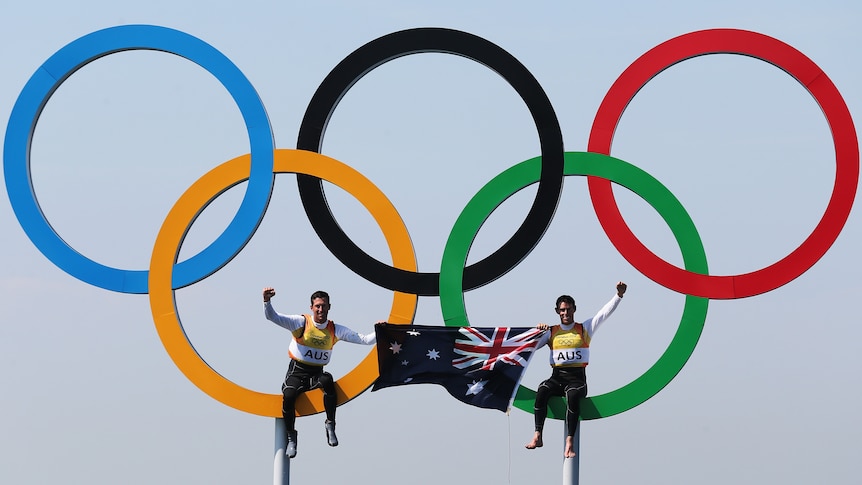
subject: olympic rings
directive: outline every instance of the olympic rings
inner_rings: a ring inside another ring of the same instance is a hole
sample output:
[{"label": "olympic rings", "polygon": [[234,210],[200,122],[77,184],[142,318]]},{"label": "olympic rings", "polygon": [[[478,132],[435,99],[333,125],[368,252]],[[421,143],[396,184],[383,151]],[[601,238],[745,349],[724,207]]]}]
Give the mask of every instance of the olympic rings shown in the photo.
[{"label": "olympic rings", "polygon": [[4,169],[7,192],[20,224],[36,247],[52,262],[67,273],[92,285],[114,291],[139,294],[147,292],[147,272],[119,269],[102,265],[82,255],[69,246],[52,228],[41,211],[32,188],[30,169],[30,143],[42,110],[52,95],[66,79],[88,63],[113,53],[130,50],[158,50],[178,55],[198,64],[219,80],[237,103],[248,130],[252,160],[249,182],[240,207],[225,231],[207,248],[177,266],[174,287],[190,285],[214,273],[240,251],[261,220],[269,202],[273,180],[272,173],[274,142],[267,114],[253,86],[232,62],[210,45],[185,33],[162,27],[143,25],[128,25],[100,30],[79,38],[56,52],[34,73],[23,89],[14,106],[8,122],[4,146]]},{"label": "olympic rings", "polygon": [[831,247],[846,222],[853,204],[859,176],[859,148],[854,124],[843,98],[826,74],[806,56],[792,47],[773,38],[753,32],[727,29],[717,29],[689,33],[664,42],[644,54],[626,69],[608,91],[595,117],[588,144],[588,151],[609,154],[616,126],[630,100],[649,80],[671,65],[696,56],[717,53],[743,54],[766,61],[786,71],[809,91],[823,111],[832,132],[836,156],[836,178],[831,199],[823,216],[814,230],[799,247],[776,263],[751,273],[731,276],[715,276],[680,269],[655,255],[636,238],[624,221],[615,202],[610,181],[590,176],[588,182],[592,202],[604,230],[619,252],[636,268],[655,282],[681,293],[719,299],[741,298],[760,294],[782,286],[808,270]]},{"label": "olympic rings", "polygon": [[[171,282],[174,264],[187,231],[200,212],[220,194],[234,185],[248,179],[250,156],[245,155],[224,163],[203,176],[184,193],[171,210],[157,236],[149,270],[149,296],[154,322],[162,343],[176,365],[190,381],[211,397],[235,409],[262,416],[281,417],[282,394],[264,394],[247,389],[230,381],[211,368],[196,351],[185,335],[176,307],[175,297]],[[326,179],[355,196],[372,215],[382,229],[396,267],[412,271],[416,269],[415,254],[406,227],[389,200],[371,182],[351,168],[333,159],[308,151],[279,149],[274,152],[274,173],[305,173]],[[356,397],[368,388],[378,376],[376,346],[355,368],[337,381],[338,403],[342,404]],[[409,323],[413,319],[418,296],[395,291],[388,321],[394,323]],[[305,394],[297,402],[297,414],[301,416],[323,411],[322,391],[318,389]]]},{"label": "olympic rings", "polygon": [[[469,326],[464,303],[462,285],[463,268],[472,242],[482,224],[498,206],[510,196],[537,181],[539,158],[533,158],[512,167],[491,180],[473,197],[459,216],[447,241],[441,266],[440,289],[440,302],[445,324],[449,326]],[[698,233],[688,214],[676,198],[659,182],[645,172],[621,160],[597,153],[565,152],[565,175],[585,175],[598,177],[615,182],[632,190],[657,210],[670,227],[681,249],[686,268],[695,271],[708,272],[705,252]],[[581,414],[582,419],[596,419],[624,412],[644,402],[656,394],[676,376],[693,352],[701,334],[706,319],[708,299],[687,295],[679,327],[669,346],[656,363],[642,375],[630,383],[612,392],[585,399]],[[521,385],[515,397],[514,406],[531,413],[535,400],[535,392]],[[561,419],[565,418],[565,404],[562,398],[554,398],[549,406],[549,417]]]},{"label": "olympic rings", "polygon": [[[516,266],[538,243],[551,221],[562,191],[563,141],[560,126],[550,101],[536,79],[520,62],[504,50],[484,39],[459,31],[435,28],[421,28],[392,33],[365,44],[340,62],[323,81],[310,102],[302,122],[297,143],[297,149],[320,151],[326,126],[339,101],[358,80],[373,69],[395,58],[422,52],[440,52],[460,55],[482,63],[502,76],[519,94],[532,115],[539,134],[542,159],[542,171],[535,200],[526,218],[510,240],[488,257],[466,268],[464,285],[467,290],[478,288],[498,278]],[[425,296],[438,296],[439,273],[405,272],[384,264],[365,253],[340,228],[326,202],[320,179],[298,175],[298,187],[307,216],[321,240],[341,262],[363,278],[385,288]]]},{"label": "olympic rings", "polygon": [[[148,293],[156,329],[169,355],[186,377],[207,394],[229,406],[257,415],[280,417],[281,396],[254,392],[226,379],[208,365],[185,337],[172,291],[208,277],[232,259],[252,237],[268,205],[275,173],[296,172],[303,206],[320,239],[339,260],[363,278],[395,292],[389,322],[411,323],[419,296],[439,295],[446,326],[468,325],[463,294],[499,278],[520,262],[536,245],[551,222],[559,200],[564,176],[586,175],[595,211],[610,241],[635,268],[658,283],[687,296],[679,327],[667,349],[654,365],[634,381],[614,391],[586,399],[582,418],[595,419],[624,412],[650,399],[674,378],[690,357],[702,332],[710,298],[744,298],[773,290],[807,271],[831,246],[843,228],[854,201],[859,173],[859,153],[854,124],[840,93],[821,69],[793,47],[759,33],[725,29],[694,32],[676,37],[648,51],[623,72],[606,95],[595,117],[586,152],[564,152],[561,130],[551,103],[533,75],[506,51],[484,39],[462,32],[444,29],[414,29],[385,35],[355,50],[329,73],[314,95],[304,115],[295,150],[276,150],[266,112],[255,90],[236,66],[213,47],[187,34],[162,27],[136,25],[116,27],[91,33],[65,46],[47,60],[27,82],[13,108],[7,128],[4,149],[4,168],[7,191],[20,224],[37,248],[56,265],[79,280],[116,292]],[[711,53],[732,53],[753,56],[785,70],[804,86],[822,108],[833,135],[836,157],[836,180],[828,207],[814,231],[796,250],[773,265],[751,273],[731,276],[709,276],[703,246],[693,222],[677,199],[655,179],[634,166],[609,156],[616,126],[631,98],[653,77],[677,62]],[[148,271],[122,270],[101,265],[77,253],[53,231],[37,204],[29,171],[30,144],[40,113],[56,89],[79,68],[105,55],[136,48],[165,51],[193,61],[216,77],[239,105],[249,136],[251,153],[218,166],[193,184],[174,206],[159,231]],[[418,273],[409,233],[391,203],[370,181],[348,166],[320,154],[325,127],[340,99],[362,76],[389,60],[419,52],[453,53],[481,62],[505,78],[526,103],[539,133],[542,155],[507,169],[484,186],[463,210],[447,240],[440,273]],[[613,196],[611,182],[628,187],[655,208],[670,227],[683,253],[684,270],[663,261],[637,240],[623,220]],[[394,260],[390,267],[364,253],[339,228],[323,196],[322,179],[329,180],[357,197],[380,225]],[[508,196],[534,183],[539,184],[534,204],[514,236],[486,259],[465,267],[472,240],[488,215]],[[186,232],[201,210],[222,192],[247,179],[248,183],[240,208],[224,232],[204,250],[180,264],[176,262]],[[340,404],[364,392],[377,376],[375,350],[338,382]],[[298,415],[322,412],[322,392],[307,393],[297,406]],[[530,412],[535,392],[521,386],[515,399],[515,406]],[[562,400],[552,401],[549,417],[563,417]]]}]

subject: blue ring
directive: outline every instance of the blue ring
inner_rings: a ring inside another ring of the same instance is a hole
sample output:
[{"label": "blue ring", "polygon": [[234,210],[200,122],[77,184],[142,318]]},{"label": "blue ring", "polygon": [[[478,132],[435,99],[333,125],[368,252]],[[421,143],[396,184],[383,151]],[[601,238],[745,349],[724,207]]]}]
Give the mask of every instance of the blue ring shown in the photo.
[{"label": "blue ring", "polygon": [[186,33],[163,27],[147,25],[127,25],[96,31],[73,41],[53,54],[34,74],[25,85],[12,110],[7,127],[4,146],[4,171],[7,190],[11,204],[20,224],[33,243],[50,261],[69,274],[92,285],[117,292],[142,294],[148,292],[148,270],[124,270],[106,266],[87,258],[68,245],[51,227],[37,203],[30,172],[30,156],[31,142],[39,116],[50,98],[59,86],[76,71],[92,61],[114,53],[130,50],[157,50],[177,55],[196,63],[218,79],[238,105],[249,135],[251,158],[251,169],[246,191],[237,213],[222,234],[200,253],[176,265],[172,283],[175,289],[190,285],[207,277],[229,262],[245,245],[257,229],[270,200],[274,178],[273,169],[274,138],[266,111],[255,89],[238,67],[216,49],[203,41]]}]

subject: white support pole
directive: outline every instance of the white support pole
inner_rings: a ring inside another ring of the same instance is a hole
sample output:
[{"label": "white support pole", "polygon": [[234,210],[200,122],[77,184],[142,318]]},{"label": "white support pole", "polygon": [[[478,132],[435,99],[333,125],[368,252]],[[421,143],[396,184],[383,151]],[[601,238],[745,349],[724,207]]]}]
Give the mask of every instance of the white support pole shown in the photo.
[{"label": "white support pole", "polygon": [[[579,448],[581,423],[580,422],[573,438],[573,447],[576,454],[575,458],[564,458],[563,467],[563,485],[578,485],[579,481],[579,469],[580,447]],[[564,448],[567,431],[564,423]]]},{"label": "white support pole", "polygon": [[286,426],[283,418],[275,418],[275,447],[273,465],[273,485],[289,485],[290,465],[290,460],[285,454],[287,441],[286,434]]}]

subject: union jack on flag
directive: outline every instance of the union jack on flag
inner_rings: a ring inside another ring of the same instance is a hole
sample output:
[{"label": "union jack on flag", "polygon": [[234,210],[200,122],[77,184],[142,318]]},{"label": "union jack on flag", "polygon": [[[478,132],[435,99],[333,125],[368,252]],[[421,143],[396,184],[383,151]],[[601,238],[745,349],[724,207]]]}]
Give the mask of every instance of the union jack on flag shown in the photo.
[{"label": "union jack on flag", "polygon": [[493,370],[499,361],[505,364],[526,367],[542,332],[534,327],[530,329],[501,327],[486,328],[470,327],[460,327],[459,331],[463,338],[457,338],[454,343],[454,352],[462,357],[452,359],[452,366],[461,369],[477,366],[481,366],[481,370]]}]

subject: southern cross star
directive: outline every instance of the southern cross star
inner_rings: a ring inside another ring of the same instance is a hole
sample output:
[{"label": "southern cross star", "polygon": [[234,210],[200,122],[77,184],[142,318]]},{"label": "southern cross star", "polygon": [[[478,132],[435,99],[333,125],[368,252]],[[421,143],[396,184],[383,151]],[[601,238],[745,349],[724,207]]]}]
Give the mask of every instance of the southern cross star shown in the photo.
[{"label": "southern cross star", "polygon": [[468,389],[465,395],[469,395],[472,394],[476,395],[480,393],[483,389],[486,382],[487,381],[482,380],[478,381],[474,381],[472,384],[467,384]]}]

